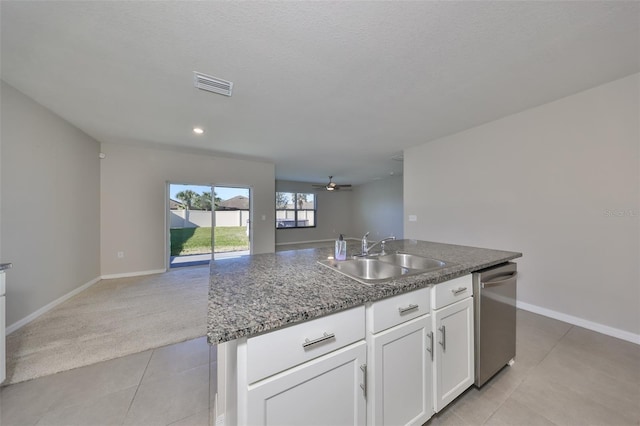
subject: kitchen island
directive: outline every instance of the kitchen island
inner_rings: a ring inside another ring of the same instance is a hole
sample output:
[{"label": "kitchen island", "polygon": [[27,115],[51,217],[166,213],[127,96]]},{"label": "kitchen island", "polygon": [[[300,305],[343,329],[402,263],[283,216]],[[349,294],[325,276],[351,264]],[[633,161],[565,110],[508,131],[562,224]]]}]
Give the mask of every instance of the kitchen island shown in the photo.
[{"label": "kitchen island", "polygon": [[[220,260],[212,263],[208,316],[208,342],[218,345],[218,422],[224,424],[242,424],[248,420],[241,412],[247,412],[246,389],[241,389],[260,380],[267,381],[284,373],[278,364],[287,365],[299,369],[302,362],[324,360],[328,349],[310,349],[305,345],[328,341],[317,345],[333,349],[338,353],[351,348],[360,352],[368,350],[364,340],[365,309],[406,294],[427,294],[425,289],[444,283],[453,283],[470,276],[473,272],[520,257],[522,253],[412,240],[400,240],[387,243],[387,252],[400,251],[451,262],[450,266],[433,272],[403,277],[371,285],[364,284],[334,271],[317,262],[334,256],[331,248],[297,250]],[[286,338],[287,330],[294,330],[302,324],[315,324],[326,329],[325,319],[337,318],[335,327],[345,329],[346,334],[363,335],[350,340],[323,333],[319,339],[306,340],[299,355],[292,354],[294,350],[273,350],[284,346],[278,339]],[[254,352],[261,349],[260,367],[246,369],[255,357],[247,346],[247,340],[256,342]],[[359,246],[358,242],[349,242],[348,254],[356,252]],[[350,329],[353,317],[362,323]],[[358,355],[355,365],[368,357]],[[368,334],[374,333],[367,321]],[[361,423],[361,415],[354,423]]]}]

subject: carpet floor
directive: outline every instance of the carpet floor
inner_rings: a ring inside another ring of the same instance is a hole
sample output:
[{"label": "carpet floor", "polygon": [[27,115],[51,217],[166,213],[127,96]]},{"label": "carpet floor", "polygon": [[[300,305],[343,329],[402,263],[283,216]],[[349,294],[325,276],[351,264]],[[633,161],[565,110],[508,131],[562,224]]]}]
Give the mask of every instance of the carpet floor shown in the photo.
[{"label": "carpet floor", "polygon": [[25,326],[7,336],[7,379],[4,386],[143,351],[204,336],[207,325],[207,301],[209,277],[209,266],[204,267],[176,269],[166,273],[137,277],[103,280],[61,304]]}]

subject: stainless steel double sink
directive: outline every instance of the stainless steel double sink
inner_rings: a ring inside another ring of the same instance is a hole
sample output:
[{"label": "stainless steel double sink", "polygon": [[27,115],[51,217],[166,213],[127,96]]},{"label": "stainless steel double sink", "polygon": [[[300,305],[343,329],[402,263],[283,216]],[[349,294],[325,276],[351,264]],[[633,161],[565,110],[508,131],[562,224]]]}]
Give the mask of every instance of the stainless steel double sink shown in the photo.
[{"label": "stainless steel double sink", "polygon": [[405,276],[418,274],[435,271],[453,265],[453,263],[408,253],[398,252],[384,255],[361,257],[356,257],[352,259],[340,261],[330,259],[319,261],[319,263],[358,281],[368,284],[386,281]]}]

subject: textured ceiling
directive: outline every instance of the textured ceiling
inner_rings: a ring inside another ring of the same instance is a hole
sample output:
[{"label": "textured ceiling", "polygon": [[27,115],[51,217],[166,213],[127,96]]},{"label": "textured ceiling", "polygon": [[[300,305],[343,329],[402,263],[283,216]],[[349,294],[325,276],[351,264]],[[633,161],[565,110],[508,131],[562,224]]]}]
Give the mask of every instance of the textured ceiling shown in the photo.
[{"label": "textured ceiling", "polygon": [[[279,179],[324,182],[330,174],[339,183],[360,183],[402,171],[402,164],[389,158],[405,149],[640,71],[640,2],[239,2],[1,1],[1,78],[102,142],[170,145],[179,149],[272,160]],[[234,82],[232,98],[195,90],[192,84],[194,70]],[[207,131],[198,137],[190,130],[197,124]]]}]

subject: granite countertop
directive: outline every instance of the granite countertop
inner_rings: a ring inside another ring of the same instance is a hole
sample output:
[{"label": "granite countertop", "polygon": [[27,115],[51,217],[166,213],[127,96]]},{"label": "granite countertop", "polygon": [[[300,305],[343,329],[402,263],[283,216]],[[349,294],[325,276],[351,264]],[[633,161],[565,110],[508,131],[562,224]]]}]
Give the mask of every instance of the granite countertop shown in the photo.
[{"label": "granite countertop", "polygon": [[[212,261],[208,308],[208,342],[214,345],[242,337],[254,335],[321,316],[448,280],[520,257],[522,253],[413,240],[400,240],[387,243],[386,252],[401,251],[456,263],[449,267],[433,272],[399,278],[391,281],[367,285],[336,272],[316,262],[333,256],[333,248],[320,248],[286,251]],[[359,242],[348,241],[348,254],[358,252]]]},{"label": "granite countertop", "polygon": [[0,271],[3,271],[11,268],[12,267],[12,263],[0,263]]}]

